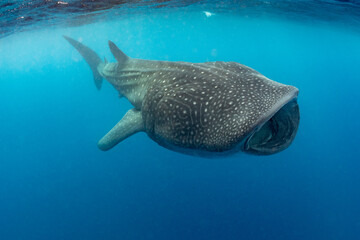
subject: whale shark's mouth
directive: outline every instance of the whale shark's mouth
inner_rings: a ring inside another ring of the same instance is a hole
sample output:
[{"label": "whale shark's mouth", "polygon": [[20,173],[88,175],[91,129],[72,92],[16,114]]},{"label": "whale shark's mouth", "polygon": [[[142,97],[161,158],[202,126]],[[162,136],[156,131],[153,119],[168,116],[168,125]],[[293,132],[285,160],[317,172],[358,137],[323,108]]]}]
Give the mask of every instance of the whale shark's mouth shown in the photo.
[{"label": "whale shark's mouth", "polygon": [[244,150],[249,153],[253,154],[262,155],[267,155],[279,152],[287,148],[291,143],[294,139],[299,125],[300,116],[299,109],[296,99],[294,99],[287,103],[256,131],[251,134],[248,138],[245,143]]}]

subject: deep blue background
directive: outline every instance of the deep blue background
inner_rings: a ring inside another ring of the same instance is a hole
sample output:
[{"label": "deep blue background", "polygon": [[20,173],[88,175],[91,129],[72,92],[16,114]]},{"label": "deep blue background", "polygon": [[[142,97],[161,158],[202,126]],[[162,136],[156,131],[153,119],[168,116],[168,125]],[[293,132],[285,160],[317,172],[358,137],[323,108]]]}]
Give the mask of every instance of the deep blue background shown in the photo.
[{"label": "deep blue background", "polygon": [[[360,34],[323,24],[290,22],[266,18],[247,18],[223,13],[208,18],[200,11],[180,13],[174,12],[141,15],[74,28],[55,28],[18,34],[0,40],[0,239],[206,239],[358,239],[360,235],[360,136],[359,118],[360,56]],[[261,157],[239,154],[227,158],[205,159],[188,156],[166,150],[153,142],[143,133],[133,136],[108,152],[102,152],[96,148],[97,141],[116,123],[131,106],[125,99],[119,99],[115,90],[107,82],[99,92],[93,84],[91,71],[78,53],[62,38],[63,34],[79,39],[107,59],[114,61],[107,46],[107,40],[112,39],[128,56],[147,59],[198,62],[219,60],[241,62],[259,71],[271,79],[298,87],[301,122],[297,137],[290,148],[276,155]]]}]

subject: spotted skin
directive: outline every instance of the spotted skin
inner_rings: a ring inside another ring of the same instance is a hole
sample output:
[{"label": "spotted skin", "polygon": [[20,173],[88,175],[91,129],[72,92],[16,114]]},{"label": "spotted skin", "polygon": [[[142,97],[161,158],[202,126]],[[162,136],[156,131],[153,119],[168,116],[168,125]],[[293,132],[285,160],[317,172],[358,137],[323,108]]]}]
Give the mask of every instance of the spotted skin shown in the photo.
[{"label": "spotted skin", "polygon": [[207,151],[221,152],[232,149],[250,133],[264,116],[270,116],[269,112],[283,97],[298,91],[294,87],[281,84],[268,79],[254,70],[238,63],[230,62],[211,62],[198,64],[183,63],[177,64],[172,62],[170,71],[163,70],[154,76],[145,94],[142,106],[142,113],[148,135],[157,142],[165,146],[173,145],[179,147]]},{"label": "spotted skin", "polygon": [[114,64],[107,65],[100,71],[101,75],[114,85],[121,95],[127,97],[134,106],[142,111],[142,115],[147,133],[150,137],[161,145],[168,147],[172,146],[198,150],[220,152],[232,149],[248,135],[265,115],[284,97],[297,91],[294,87],[278,83],[270,80],[251,68],[235,62],[218,62],[196,63],[153,61],[139,60],[133,59],[120,69]]},{"label": "spotted skin", "polygon": [[[178,151],[191,153],[216,152],[225,152],[243,148],[245,140],[260,128],[286,104],[297,97],[298,92],[297,88],[272,81],[251,68],[235,62],[217,62],[195,63],[145,60],[129,58],[120,51],[114,44],[110,42],[110,48],[118,61],[117,63],[100,63],[95,67],[100,75],[112,84],[118,91],[120,96],[126,97],[134,107],[137,112],[141,112],[137,118],[137,131],[145,131],[149,137],[164,147]],[[128,126],[132,123],[127,122],[118,126]],[[77,43],[73,43],[67,38],[70,43],[76,48]],[[86,58],[86,54],[79,52]]]}]

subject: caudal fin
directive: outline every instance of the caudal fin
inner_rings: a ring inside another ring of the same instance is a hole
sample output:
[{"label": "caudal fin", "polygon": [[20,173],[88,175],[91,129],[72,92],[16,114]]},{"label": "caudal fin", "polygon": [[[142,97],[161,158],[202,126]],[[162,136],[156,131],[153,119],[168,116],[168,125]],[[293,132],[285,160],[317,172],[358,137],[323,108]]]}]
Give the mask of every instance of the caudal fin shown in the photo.
[{"label": "caudal fin", "polygon": [[83,56],[83,57],[90,67],[93,73],[95,85],[96,85],[97,89],[100,89],[102,84],[102,78],[97,69],[98,65],[102,62],[99,56],[92,50],[86,46],[79,42],[69,37],[65,36],[62,36]]}]

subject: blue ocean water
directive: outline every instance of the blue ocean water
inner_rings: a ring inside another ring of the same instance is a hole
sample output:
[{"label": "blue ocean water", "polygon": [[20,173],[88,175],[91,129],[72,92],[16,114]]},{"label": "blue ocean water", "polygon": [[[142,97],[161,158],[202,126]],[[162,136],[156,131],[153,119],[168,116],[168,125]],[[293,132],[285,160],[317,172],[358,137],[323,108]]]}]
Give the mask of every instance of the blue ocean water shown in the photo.
[{"label": "blue ocean water", "polygon": [[[40,22],[35,21],[25,25],[4,25],[1,30],[0,53],[0,239],[294,239],[360,239],[360,151],[359,102],[360,73],[360,39],[356,1],[317,1],[298,12],[300,2],[282,1],[283,5],[249,4],[250,0],[229,5],[194,3],[178,2],[172,6],[131,8],[131,4],[121,7],[121,15],[116,9],[97,17],[89,23],[75,24],[65,18],[73,16],[74,12],[59,12],[57,23],[48,18]],[[95,144],[124,114],[131,106],[125,99],[121,99],[110,84],[105,82],[100,92],[95,88],[90,69],[80,55],[61,36],[66,35],[82,41],[108,60],[115,61],[106,42],[111,39],[128,55],[136,58],[194,62],[217,61],[236,61],[251,67],[275,81],[296,86],[300,91],[298,99],[301,113],[301,121],[297,136],[291,146],[283,152],[268,156],[254,156],[242,154],[213,159],[193,157],[170,151],[159,146],[142,133],[133,136],[107,152],[100,151]],[[9,21],[22,20],[21,16],[4,15]],[[314,7],[322,7],[327,10],[314,11]],[[214,13],[207,17],[204,11]]]}]

